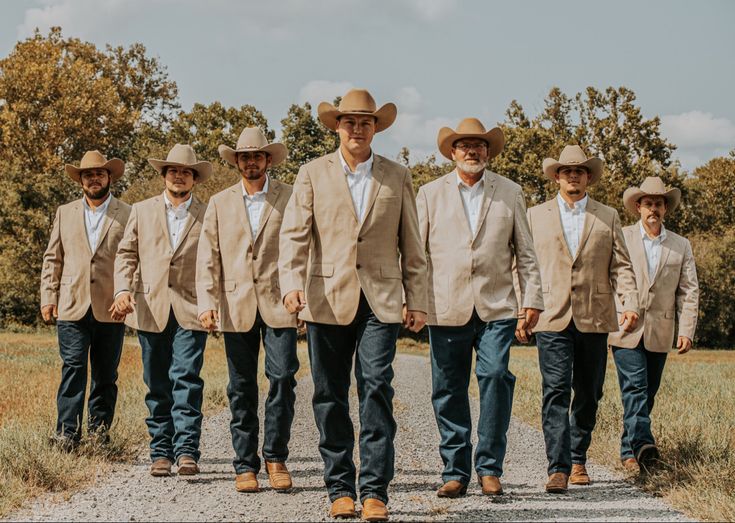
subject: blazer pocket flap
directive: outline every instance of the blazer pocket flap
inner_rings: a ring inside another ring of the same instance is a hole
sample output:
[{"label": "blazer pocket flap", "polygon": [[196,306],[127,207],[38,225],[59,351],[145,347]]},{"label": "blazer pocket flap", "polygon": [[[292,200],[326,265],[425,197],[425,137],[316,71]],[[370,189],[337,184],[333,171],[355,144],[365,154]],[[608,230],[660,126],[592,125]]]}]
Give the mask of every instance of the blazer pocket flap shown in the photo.
[{"label": "blazer pocket flap", "polygon": [[71,284],[73,279],[73,277],[69,275],[65,276],[61,276],[60,281],[61,284]]},{"label": "blazer pocket flap", "polygon": [[312,265],[311,272],[312,276],[327,277],[332,277],[334,273],[334,265],[330,263],[320,263]]},{"label": "blazer pocket flap", "polygon": [[234,280],[224,280],[223,283],[224,290],[227,292],[231,292],[235,290],[236,286],[236,281]]},{"label": "blazer pocket flap", "polygon": [[599,294],[611,294],[612,290],[609,284],[601,283],[597,283],[596,288],[596,292]]},{"label": "blazer pocket flap", "polygon": [[402,273],[399,267],[391,266],[381,266],[380,270],[382,278],[397,279],[402,279]]},{"label": "blazer pocket flap", "polygon": [[664,312],[664,318],[669,319],[675,319],[675,311],[671,310],[668,310]]},{"label": "blazer pocket flap", "polygon": [[135,292],[144,293],[146,294],[150,292],[150,285],[146,283],[137,283],[135,286]]},{"label": "blazer pocket flap", "polygon": [[542,292],[545,293],[549,293],[550,291],[550,283],[542,283]]}]

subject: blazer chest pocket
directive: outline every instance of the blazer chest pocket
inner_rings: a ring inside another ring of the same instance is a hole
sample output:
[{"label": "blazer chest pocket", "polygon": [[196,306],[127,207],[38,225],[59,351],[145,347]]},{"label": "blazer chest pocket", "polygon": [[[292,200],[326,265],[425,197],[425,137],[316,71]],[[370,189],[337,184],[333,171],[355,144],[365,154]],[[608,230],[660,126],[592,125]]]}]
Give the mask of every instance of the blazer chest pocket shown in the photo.
[{"label": "blazer chest pocket", "polygon": [[671,319],[671,320],[675,319],[675,311],[671,310],[668,310],[664,312],[664,318],[667,319]]},{"label": "blazer chest pocket", "polygon": [[63,285],[69,285],[71,284],[73,279],[72,276],[62,276],[60,279],[60,284]]},{"label": "blazer chest pocket", "polygon": [[236,281],[234,280],[224,280],[223,283],[223,287],[225,292],[233,292],[236,288]]},{"label": "blazer chest pocket", "polygon": [[311,275],[314,277],[332,277],[334,273],[334,265],[330,263],[320,263],[312,265],[311,270]]}]

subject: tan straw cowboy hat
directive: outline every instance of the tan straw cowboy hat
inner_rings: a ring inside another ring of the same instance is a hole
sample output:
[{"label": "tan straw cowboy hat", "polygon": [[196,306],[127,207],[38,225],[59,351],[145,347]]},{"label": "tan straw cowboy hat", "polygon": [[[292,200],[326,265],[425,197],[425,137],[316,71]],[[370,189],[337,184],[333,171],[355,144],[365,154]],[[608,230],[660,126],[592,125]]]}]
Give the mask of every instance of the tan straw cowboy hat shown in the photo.
[{"label": "tan straw cowboy hat", "polygon": [[218,151],[222,159],[237,168],[237,153],[242,152],[264,152],[270,155],[272,159],[272,166],[276,166],[287,158],[288,151],[285,145],[275,142],[269,144],[265,135],[259,127],[247,127],[241,133],[238,139],[235,149],[223,144],[218,147]]},{"label": "tan straw cowboy hat", "polygon": [[121,159],[115,158],[108,161],[99,151],[93,150],[85,153],[82,158],[78,167],[68,164],[65,165],[65,171],[70,178],[77,182],[81,182],[81,171],[91,169],[106,169],[110,174],[111,181],[113,182],[119,179],[124,174],[124,163]]},{"label": "tan straw cowboy hat", "polygon": [[587,158],[582,148],[578,145],[568,145],[564,147],[558,160],[551,158],[544,159],[543,164],[543,173],[552,180],[555,180],[555,176],[561,167],[570,166],[582,166],[587,168],[590,173],[589,186],[595,183],[601,178],[603,167],[603,163],[601,159],[596,157]]},{"label": "tan straw cowboy hat", "polygon": [[496,127],[487,132],[481,121],[475,118],[464,118],[458,125],[456,130],[446,127],[441,128],[438,133],[437,142],[438,148],[442,155],[453,161],[451,150],[455,142],[464,138],[478,138],[484,140],[488,145],[488,160],[492,159],[502,151],[505,142],[504,135],[501,129]]},{"label": "tan straw cowboy hat", "polygon": [[204,161],[197,161],[195,152],[190,145],[180,144],[175,144],[168,154],[166,160],[152,159],[148,159],[149,162],[159,174],[163,174],[164,167],[171,166],[190,168],[198,173],[200,183],[204,182],[212,175],[212,166],[210,162]]},{"label": "tan straw cowboy hat", "polygon": [[351,89],[342,97],[338,108],[327,102],[321,102],[318,107],[318,115],[323,124],[330,129],[336,130],[338,118],[345,115],[373,115],[376,119],[376,132],[382,131],[389,127],[395,120],[397,113],[397,109],[394,103],[388,103],[376,110],[377,105],[374,99],[368,91],[363,89]]},{"label": "tan straw cowboy hat", "polygon": [[660,177],[647,177],[640,187],[631,187],[625,190],[623,196],[624,207],[633,215],[638,216],[639,212],[636,208],[636,204],[644,196],[663,196],[667,202],[668,212],[673,211],[679,204],[681,200],[681,191],[677,188],[667,188]]}]

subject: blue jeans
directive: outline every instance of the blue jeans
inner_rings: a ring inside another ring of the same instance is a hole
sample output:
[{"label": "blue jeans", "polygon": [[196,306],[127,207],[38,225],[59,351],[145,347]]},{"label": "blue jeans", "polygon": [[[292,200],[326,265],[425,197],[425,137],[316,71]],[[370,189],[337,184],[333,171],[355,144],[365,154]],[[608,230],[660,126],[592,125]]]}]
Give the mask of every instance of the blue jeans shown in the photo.
[{"label": "blue jeans", "polygon": [[356,470],[353,459],[354,439],[354,428],[350,417],[348,400],[353,357],[359,402],[360,429],[359,446],[361,466],[359,478],[360,499],[375,498],[388,503],[388,486],[394,475],[394,439],[396,432],[392,403],[394,392],[391,383],[394,376],[392,365],[395,355],[395,345],[401,324],[380,323],[370,308],[365,297],[361,294],[358,310],[352,322],[344,326],[307,322],[307,335],[314,387],[313,406],[316,423],[320,433],[319,449],[325,466],[324,477],[331,502],[340,497],[356,498]]},{"label": "blue jeans", "polygon": [[536,332],[543,393],[542,408],[542,422],[548,462],[548,475],[557,472],[570,473],[572,463],[585,465],[595,423],[598,404],[603,394],[607,355],[607,333],[584,333],[579,331],[573,321],[561,332]]},{"label": "blue jeans", "polygon": [[476,350],[476,373],[480,395],[480,413],[478,423],[478,441],[475,453],[475,470],[479,476],[502,476],[507,440],[507,431],[510,423],[515,377],[508,369],[510,350],[517,322],[516,318],[487,322],[483,322],[474,311],[472,317],[466,325],[458,327],[429,326],[432,373],[432,402],[440,435],[440,454],[444,464],[443,481],[457,480],[464,484],[469,482],[472,468],[471,419],[468,391],[472,364],[472,350]]},{"label": "blue jeans", "polygon": [[295,328],[272,328],[266,325],[258,313],[253,329],[244,333],[224,333],[225,350],[228,364],[229,382],[227,391],[232,417],[230,426],[235,454],[233,465],[237,474],[248,472],[259,472],[261,464],[258,454],[258,435],[259,431],[258,408],[258,356],[262,337],[265,352],[265,373],[270,385],[265,404],[263,458],[270,462],[286,462],[289,453],[288,449],[294,412],[296,379],[295,375],[299,367],[296,349],[297,334]]},{"label": "blue jeans", "polygon": [[148,389],[145,400],[150,415],[146,420],[150,437],[150,456],[152,461],[163,457],[175,462],[181,455],[188,455],[198,461],[200,457],[199,446],[202,419],[203,381],[200,377],[207,335],[205,331],[195,331],[182,328],[171,311],[166,328],[160,333],[139,331],[138,336],[142,348],[143,376]]},{"label": "blue jeans", "polygon": [[103,323],[95,319],[90,308],[82,319],[75,321],[57,321],[57,334],[62,365],[61,380],[57,395],[57,419],[56,432],[58,436],[77,442],[81,439],[87,376],[88,358],[91,369],[91,379],[88,403],[88,430],[93,431],[104,431],[110,428],[113,421],[118,391],[116,383],[124,336],[124,323]]},{"label": "blue jeans", "polygon": [[613,357],[616,365],[623,406],[623,431],[621,439],[621,459],[633,458],[644,444],[656,444],[652,433],[650,415],[653,408],[655,397],[660,385],[662,375],[668,354],[646,351],[642,338],[640,344],[634,349],[612,347]]}]

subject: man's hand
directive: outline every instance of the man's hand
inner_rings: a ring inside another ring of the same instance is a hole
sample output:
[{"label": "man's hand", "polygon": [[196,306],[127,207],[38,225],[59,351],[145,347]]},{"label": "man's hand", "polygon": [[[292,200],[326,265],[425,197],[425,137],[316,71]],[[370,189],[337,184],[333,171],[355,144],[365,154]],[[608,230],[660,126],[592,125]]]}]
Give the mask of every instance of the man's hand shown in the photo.
[{"label": "man's hand", "polygon": [[288,312],[292,314],[297,313],[303,310],[306,305],[306,299],[303,291],[299,290],[293,290],[288,293],[284,298],[283,303]]},{"label": "man's hand", "polygon": [[684,354],[688,352],[692,347],[692,340],[685,336],[678,336],[677,344],[676,348],[678,349],[678,354]]},{"label": "man's hand", "polygon": [[43,320],[46,324],[54,324],[58,316],[58,310],[57,305],[53,304],[49,304],[41,307],[41,312]]},{"label": "man's hand", "polygon": [[201,324],[204,329],[211,333],[216,330],[219,322],[218,312],[215,310],[210,310],[202,313],[198,318]]},{"label": "man's hand", "polygon": [[515,334],[518,341],[522,343],[528,343],[529,339],[533,332],[533,330],[537,324],[540,316],[541,310],[532,308],[522,308],[519,316]]},{"label": "man's hand", "polygon": [[404,303],[402,314],[404,326],[412,332],[417,333],[423,328],[427,320],[427,314],[420,311],[408,310],[406,305]]},{"label": "man's hand", "polygon": [[639,317],[637,313],[632,311],[624,311],[620,317],[618,324],[622,326],[624,331],[629,333],[634,331],[637,325]]},{"label": "man's hand", "polygon": [[111,313],[112,320],[118,321],[124,319],[127,314],[134,312],[134,307],[136,303],[130,292],[124,291],[119,293],[108,311]]}]

